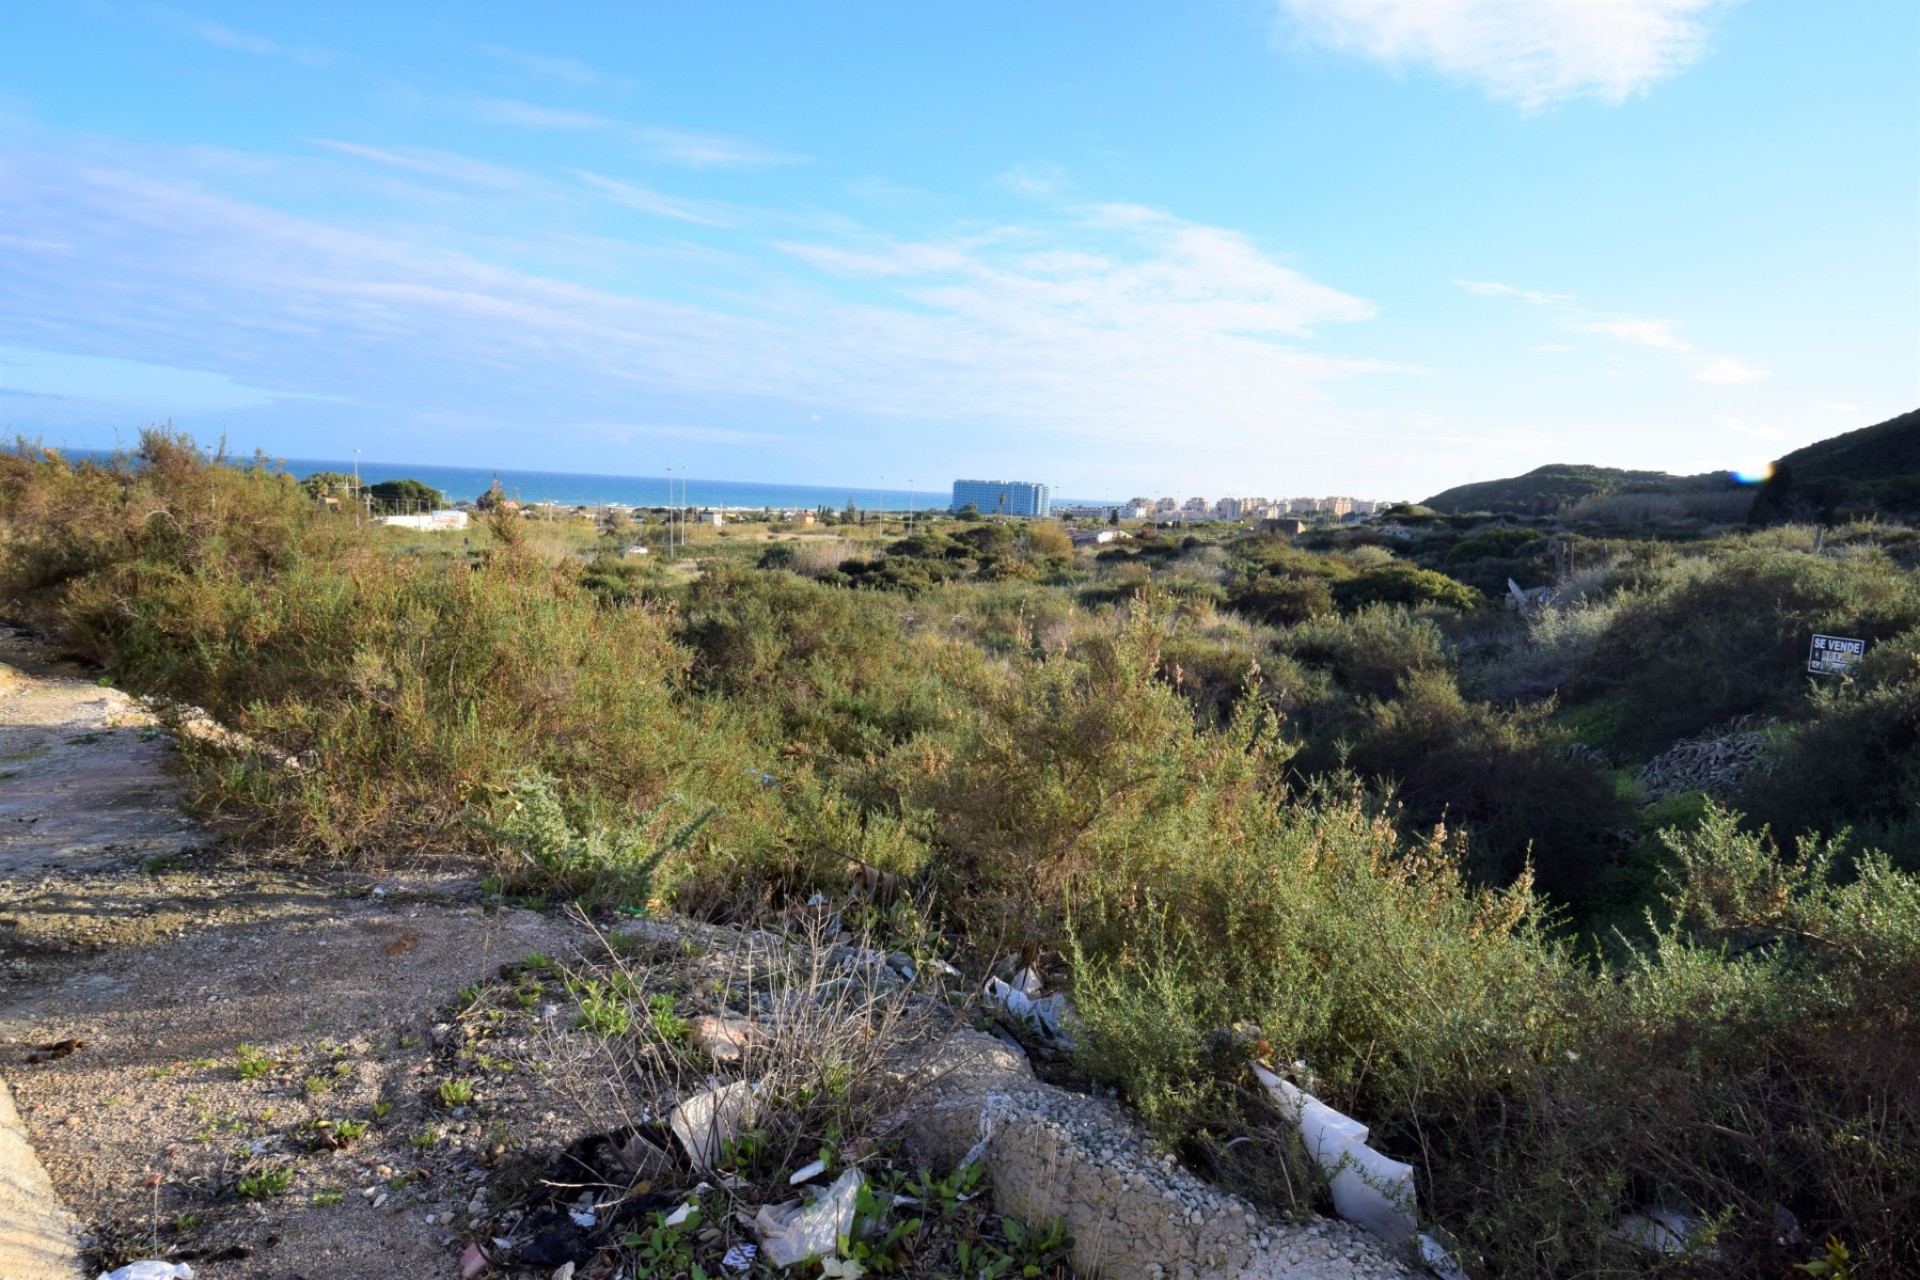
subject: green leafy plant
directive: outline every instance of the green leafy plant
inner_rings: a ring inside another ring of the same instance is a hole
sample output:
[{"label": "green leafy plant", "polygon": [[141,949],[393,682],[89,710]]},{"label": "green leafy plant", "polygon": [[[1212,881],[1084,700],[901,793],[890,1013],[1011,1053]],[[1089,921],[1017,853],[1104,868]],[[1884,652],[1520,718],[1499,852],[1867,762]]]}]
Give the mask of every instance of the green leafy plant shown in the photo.
[{"label": "green leafy plant", "polygon": [[243,1042],[236,1051],[237,1056],[234,1070],[241,1080],[252,1081],[268,1073],[277,1065],[276,1061],[256,1046]]},{"label": "green leafy plant", "polygon": [[434,1096],[439,1106],[448,1110],[472,1104],[475,1096],[473,1082],[462,1076],[441,1081],[436,1088]]},{"label": "green leafy plant", "polygon": [[644,1230],[627,1232],[622,1239],[622,1246],[630,1251],[636,1274],[654,1276],[686,1276],[693,1280],[708,1280],[708,1274],[695,1260],[695,1234],[703,1215],[698,1205],[680,1223],[670,1226],[665,1223],[666,1214],[657,1212],[651,1215],[651,1223]]},{"label": "green leafy plant", "polygon": [[250,1171],[240,1176],[235,1185],[235,1193],[245,1199],[265,1199],[278,1197],[285,1194],[292,1187],[294,1180],[293,1168],[282,1165]]},{"label": "green leafy plant", "polygon": [[504,814],[495,820],[470,812],[468,821],[506,853],[506,864],[497,875],[501,891],[557,894],[595,907],[632,906],[645,909],[652,900],[655,873],[669,856],[687,849],[716,811],[711,807],[656,842],[651,833],[666,804],[645,809],[634,822],[616,828],[590,820],[577,826],[569,817],[554,777],[530,770],[512,781],[496,808]]}]

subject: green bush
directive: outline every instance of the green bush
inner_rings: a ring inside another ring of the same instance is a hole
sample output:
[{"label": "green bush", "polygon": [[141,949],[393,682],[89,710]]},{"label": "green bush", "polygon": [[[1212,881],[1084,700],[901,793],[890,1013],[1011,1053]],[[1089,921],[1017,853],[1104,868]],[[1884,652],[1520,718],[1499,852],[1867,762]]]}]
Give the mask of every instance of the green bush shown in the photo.
[{"label": "green bush", "polygon": [[1442,574],[1403,563],[1394,563],[1366,569],[1333,587],[1333,597],[1342,607],[1350,610],[1376,604],[1395,604],[1409,606],[1437,606],[1468,611],[1486,602],[1476,590]]},{"label": "green bush", "polygon": [[1627,593],[1614,610],[1606,631],[1577,671],[1570,690],[1576,697],[1617,696],[1623,703],[1619,745],[1648,754],[1734,716],[1746,713],[1794,714],[1804,708],[1809,680],[1804,667],[1811,635],[1820,632],[1864,638],[1874,646],[1920,623],[1920,580],[1896,567],[1876,548],[1861,548],[1843,556],[1793,550],[1756,537],[1714,554],[1676,560],[1670,551],[1627,568],[1621,575]]}]

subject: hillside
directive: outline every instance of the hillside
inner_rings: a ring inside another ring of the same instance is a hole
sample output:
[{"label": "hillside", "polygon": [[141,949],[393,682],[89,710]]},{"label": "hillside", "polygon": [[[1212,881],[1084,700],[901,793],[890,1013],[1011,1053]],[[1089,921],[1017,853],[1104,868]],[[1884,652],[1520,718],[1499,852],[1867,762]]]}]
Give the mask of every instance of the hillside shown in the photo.
[{"label": "hillside", "polygon": [[1551,514],[1564,505],[1584,498],[1624,493],[1665,493],[1721,487],[1725,484],[1718,475],[1680,476],[1654,471],[1637,471],[1577,464],[1549,464],[1519,476],[1458,486],[1425,499],[1423,505],[1448,513],[1480,511],[1509,514]]},{"label": "hillside", "polygon": [[1870,513],[1909,517],[1920,516],[1920,409],[1853,431],[1793,451],[1775,463],[1773,475],[1762,488],[1751,516],[1756,523],[1807,518],[1827,519]]}]

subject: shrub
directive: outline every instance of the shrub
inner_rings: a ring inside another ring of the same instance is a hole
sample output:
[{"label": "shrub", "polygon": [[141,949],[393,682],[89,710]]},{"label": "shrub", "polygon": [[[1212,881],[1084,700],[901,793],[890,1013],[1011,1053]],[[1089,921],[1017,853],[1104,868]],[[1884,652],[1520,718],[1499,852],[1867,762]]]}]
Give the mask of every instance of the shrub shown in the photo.
[{"label": "shrub", "polygon": [[1281,633],[1278,643],[1281,650],[1304,664],[1328,668],[1349,691],[1362,696],[1383,696],[1391,693],[1405,675],[1446,667],[1445,643],[1433,620],[1390,605],[1365,607],[1350,615],[1312,618]]},{"label": "shrub", "polygon": [[579,826],[568,819],[553,778],[532,771],[515,780],[493,806],[493,816],[471,815],[468,820],[494,843],[503,856],[496,878],[502,891],[511,894],[559,895],[590,907],[627,906],[645,909],[654,897],[654,874],[669,855],[686,851],[712,815],[712,808],[661,839],[652,834],[664,805],[640,815],[638,820],[615,831],[591,819]]},{"label": "shrub", "polygon": [[1617,608],[1604,634],[1580,667],[1569,691],[1576,696],[1617,695],[1623,702],[1619,744],[1648,754],[1735,715],[1758,712],[1790,713],[1803,705],[1809,681],[1804,666],[1810,637],[1815,631],[1861,637],[1874,645],[1920,623],[1920,583],[1872,548],[1842,557],[1771,547],[1756,538],[1709,557],[1644,559],[1621,574],[1632,591]]},{"label": "shrub", "polygon": [[1255,577],[1238,580],[1227,591],[1227,603],[1234,610],[1252,619],[1278,626],[1291,625],[1334,612],[1335,607],[1332,590],[1326,578],[1314,576],[1279,576],[1263,573]]},{"label": "shrub", "polygon": [[1333,597],[1344,608],[1353,609],[1372,604],[1431,605],[1468,611],[1486,602],[1478,591],[1444,575],[1403,563],[1395,563],[1364,569],[1352,578],[1334,585]]}]

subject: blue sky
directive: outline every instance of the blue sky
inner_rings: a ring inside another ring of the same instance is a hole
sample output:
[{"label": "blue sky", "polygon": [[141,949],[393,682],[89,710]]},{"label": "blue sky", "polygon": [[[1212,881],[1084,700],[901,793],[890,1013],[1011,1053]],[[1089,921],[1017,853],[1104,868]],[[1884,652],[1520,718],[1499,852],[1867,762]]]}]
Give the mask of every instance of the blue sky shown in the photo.
[{"label": "blue sky", "polygon": [[1560,460],[1692,471],[1747,465],[1920,404],[1920,4],[1767,0],[1187,0],[1183,3],[150,5],[8,3],[0,50],[0,426],[60,444],[109,445],[158,420],[268,453],[609,472],[822,483],[989,475],[1046,480],[1073,494],[1322,494],[1411,497]]}]

